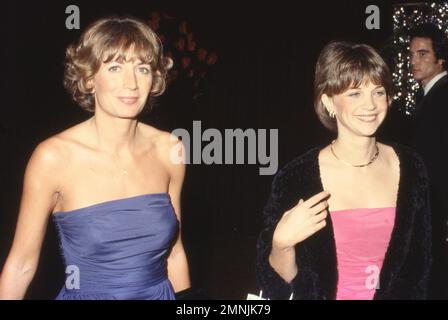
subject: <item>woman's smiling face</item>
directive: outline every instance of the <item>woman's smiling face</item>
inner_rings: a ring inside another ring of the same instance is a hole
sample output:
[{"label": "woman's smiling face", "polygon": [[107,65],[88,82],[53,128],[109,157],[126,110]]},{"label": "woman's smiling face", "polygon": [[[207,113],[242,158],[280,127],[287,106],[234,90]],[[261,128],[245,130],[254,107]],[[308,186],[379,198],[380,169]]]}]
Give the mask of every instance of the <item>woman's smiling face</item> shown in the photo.
[{"label": "woman's smiling face", "polygon": [[133,54],[131,49],[125,59],[118,60],[114,59],[106,63],[102,62],[100,67],[93,80],[93,87],[95,94],[95,107],[97,112],[99,108],[104,112],[111,115],[122,118],[135,118],[143,109],[151,89],[153,79],[150,65],[143,63],[137,58]]},{"label": "woman's smiling face", "polygon": [[340,133],[343,130],[359,136],[370,136],[374,135],[384,120],[388,109],[388,100],[386,91],[384,87],[380,85],[376,85],[369,80],[364,82],[358,87],[352,87],[341,93],[330,97],[324,94],[322,97],[322,101],[328,111],[334,111],[336,115],[337,126]]}]

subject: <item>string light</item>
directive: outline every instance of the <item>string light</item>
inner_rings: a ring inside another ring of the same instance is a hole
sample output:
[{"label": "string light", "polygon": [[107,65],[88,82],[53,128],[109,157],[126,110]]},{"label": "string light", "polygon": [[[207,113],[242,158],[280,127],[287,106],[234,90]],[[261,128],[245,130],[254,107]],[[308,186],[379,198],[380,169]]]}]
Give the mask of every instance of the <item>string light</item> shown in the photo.
[{"label": "string light", "polygon": [[432,23],[442,30],[448,35],[448,2],[443,3],[423,3],[404,6],[400,5],[394,6],[393,23],[393,36],[390,55],[390,59],[393,65],[392,72],[393,80],[396,87],[396,92],[394,98],[398,106],[399,110],[409,116],[413,114],[415,107],[415,98],[419,85],[413,78],[409,68],[409,57],[408,53],[409,47],[409,42],[408,31],[414,27],[423,23]]}]

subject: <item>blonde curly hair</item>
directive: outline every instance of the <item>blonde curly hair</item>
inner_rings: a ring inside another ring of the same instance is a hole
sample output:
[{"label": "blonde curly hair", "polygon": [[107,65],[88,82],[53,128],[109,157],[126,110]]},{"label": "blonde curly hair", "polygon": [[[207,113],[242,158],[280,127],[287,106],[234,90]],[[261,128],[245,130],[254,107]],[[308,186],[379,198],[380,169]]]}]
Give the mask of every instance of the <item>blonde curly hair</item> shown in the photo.
[{"label": "blonde curly hair", "polygon": [[121,61],[126,59],[126,55],[132,47],[134,57],[149,65],[154,78],[149,96],[159,96],[165,91],[167,71],[172,67],[172,60],[164,56],[161,42],[157,35],[143,22],[137,19],[129,17],[111,17],[98,20],[89,26],[80,37],[78,43],[70,45],[66,50],[64,80],[64,86],[75,102],[87,111],[94,112],[95,108],[94,95],[90,84],[103,62],[107,63],[113,60]]}]

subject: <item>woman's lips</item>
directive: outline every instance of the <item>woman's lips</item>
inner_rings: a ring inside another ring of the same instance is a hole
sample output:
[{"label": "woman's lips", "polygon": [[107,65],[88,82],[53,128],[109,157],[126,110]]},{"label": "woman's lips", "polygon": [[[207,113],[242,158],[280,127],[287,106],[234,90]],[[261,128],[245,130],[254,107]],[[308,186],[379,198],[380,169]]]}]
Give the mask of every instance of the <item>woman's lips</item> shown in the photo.
[{"label": "woman's lips", "polygon": [[374,114],[370,115],[358,115],[357,117],[360,121],[365,122],[374,122],[377,118],[377,114]]},{"label": "woman's lips", "polygon": [[119,100],[123,103],[127,105],[131,105],[135,104],[138,100],[140,98],[136,97],[118,97]]}]

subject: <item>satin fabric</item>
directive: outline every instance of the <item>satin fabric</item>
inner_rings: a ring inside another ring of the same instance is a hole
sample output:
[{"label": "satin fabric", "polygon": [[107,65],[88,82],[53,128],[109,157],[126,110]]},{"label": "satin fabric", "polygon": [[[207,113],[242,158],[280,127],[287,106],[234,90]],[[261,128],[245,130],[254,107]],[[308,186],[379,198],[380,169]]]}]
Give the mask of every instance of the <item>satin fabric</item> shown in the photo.
[{"label": "satin fabric", "polygon": [[66,269],[66,282],[56,298],[64,300],[79,299],[104,299],[171,300],[175,299],[173,287],[167,277],[167,259],[168,251],[174,239],[177,230],[177,219],[168,193],[152,193],[121,199],[109,201],[70,211],[58,212],[53,213],[53,219],[58,233],[60,246]]},{"label": "satin fabric", "polygon": [[333,224],[336,246],[338,275],[337,300],[369,300],[373,299],[376,289],[378,289],[379,277],[386,251],[389,245],[390,239],[394,224],[395,216],[395,207],[389,208],[369,208],[342,210],[334,211],[330,213]]}]

